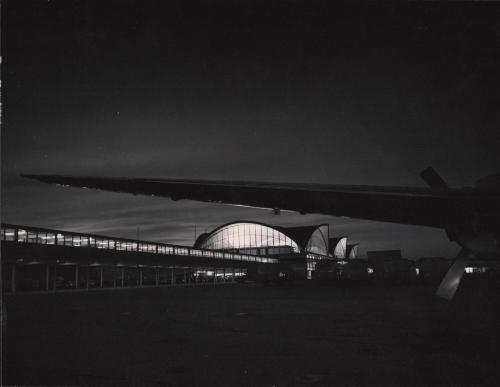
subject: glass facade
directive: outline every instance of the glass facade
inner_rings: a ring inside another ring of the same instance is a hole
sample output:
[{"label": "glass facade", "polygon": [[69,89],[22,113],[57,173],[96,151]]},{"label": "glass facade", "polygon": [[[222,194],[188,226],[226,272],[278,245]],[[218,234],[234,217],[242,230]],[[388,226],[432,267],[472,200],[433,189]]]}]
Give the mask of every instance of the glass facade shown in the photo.
[{"label": "glass facade", "polygon": [[300,249],[297,243],[283,233],[271,227],[256,223],[244,222],[240,222],[227,225],[217,229],[211,234],[201,243],[200,247],[205,249],[237,251],[255,255],[269,255],[278,254],[299,253]]},{"label": "glass facade", "polygon": [[318,262],[330,259],[330,258],[324,255],[320,255],[312,253],[308,253],[306,256],[306,262],[307,278],[310,279],[312,278],[312,272],[316,270],[316,266]]},{"label": "glass facade", "polygon": [[333,254],[335,258],[340,259],[345,259],[346,257],[346,249],[347,237],[342,237],[340,239],[335,247]]},{"label": "glass facade", "polygon": [[358,245],[350,245],[348,249],[348,258],[351,259],[355,259],[357,257]]},{"label": "glass facade", "polygon": [[16,230],[13,228],[6,227],[2,227],[2,240],[13,241],[17,240],[16,239]]},{"label": "glass facade", "polygon": [[328,256],[328,234],[329,230],[327,225],[322,225],[317,228],[313,233],[310,238],[306,247],[306,251],[311,253],[323,255]]}]

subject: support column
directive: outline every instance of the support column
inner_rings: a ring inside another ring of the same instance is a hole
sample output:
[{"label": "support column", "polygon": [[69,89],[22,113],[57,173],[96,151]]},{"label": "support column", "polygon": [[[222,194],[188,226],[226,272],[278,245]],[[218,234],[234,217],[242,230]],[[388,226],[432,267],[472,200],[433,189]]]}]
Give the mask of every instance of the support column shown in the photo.
[{"label": "support column", "polygon": [[103,286],[103,266],[100,266],[100,288],[104,287]]},{"label": "support column", "polygon": [[235,274],[235,270],[233,266],[232,271],[232,281],[234,282],[236,279]]},{"label": "support column", "polygon": [[50,265],[48,264],[46,264],[45,283],[46,289],[48,292],[50,285]]},{"label": "support column", "polygon": [[86,282],[86,286],[87,290],[89,289],[90,271],[90,265],[87,265],[87,269]]},{"label": "support column", "polygon": [[122,267],[121,270],[121,286],[123,289],[124,285],[124,269],[126,268]]},{"label": "support column", "polygon": [[142,268],[139,268],[139,286],[142,287],[143,285],[143,275]]},{"label": "support column", "polygon": [[227,269],[223,268],[223,282],[226,282],[226,270]]},{"label": "support column", "polygon": [[171,285],[174,285],[175,284],[174,269],[172,266],[171,271]]},{"label": "support column", "polygon": [[78,269],[78,264],[76,264],[75,267],[75,289],[78,289],[79,274]]},{"label": "support column", "polygon": [[12,293],[15,293],[16,291],[16,266],[15,262],[12,263],[11,276],[11,289]]},{"label": "support column", "polygon": [[116,288],[116,283],[117,267],[115,266],[113,266],[113,287]]},{"label": "support column", "polygon": [[183,272],[184,280],[184,284],[188,283],[187,282],[186,270],[184,267]]},{"label": "support column", "polygon": [[57,287],[57,261],[54,265],[54,270],[53,287],[53,291],[56,291]]},{"label": "support column", "polygon": [[159,269],[160,268],[156,267],[155,274],[155,283],[158,288],[159,285]]}]

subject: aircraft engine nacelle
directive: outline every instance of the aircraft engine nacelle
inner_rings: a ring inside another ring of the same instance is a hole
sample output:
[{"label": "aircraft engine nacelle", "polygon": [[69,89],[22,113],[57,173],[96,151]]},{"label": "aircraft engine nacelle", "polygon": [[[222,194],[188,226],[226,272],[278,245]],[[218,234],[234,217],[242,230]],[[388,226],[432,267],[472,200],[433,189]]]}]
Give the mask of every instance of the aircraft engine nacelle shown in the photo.
[{"label": "aircraft engine nacelle", "polygon": [[[450,241],[455,241],[467,250],[479,253],[485,253],[489,254],[500,253],[500,206],[494,194],[481,200],[477,200],[473,194],[470,199],[461,203],[456,203],[448,218],[448,225],[446,228],[446,232]],[[496,187],[500,188],[500,174],[498,175],[492,175],[479,180],[476,184],[478,188],[483,189],[487,192],[491,192]]]},{"label": "aircraft engine nacelle", "polygon": [[491,223],[489,219],[474,215],[469,222],[458,222],[453,225],[446,228],[446,232],[450,240],[455,241],[461,246],[469,251],[481,254],[500,254],[500,230],[496,229],[495,224]]},{"label": "aircraft engine nacelle", "polygon": [[463,247],[473,252],[478,253],[482,255],[496,255],[500,254],[500,234],[494,233],[488,234],[481,234],[474,237],[465,238],[457,242]]},{"label": "aircraft engine nacelle", "polygon": [[481,189],[495,190],[500,191],[500,174],[492,174],[494,175],[489,175],[478,180],[477,181],[475,185],[476,188]]}]

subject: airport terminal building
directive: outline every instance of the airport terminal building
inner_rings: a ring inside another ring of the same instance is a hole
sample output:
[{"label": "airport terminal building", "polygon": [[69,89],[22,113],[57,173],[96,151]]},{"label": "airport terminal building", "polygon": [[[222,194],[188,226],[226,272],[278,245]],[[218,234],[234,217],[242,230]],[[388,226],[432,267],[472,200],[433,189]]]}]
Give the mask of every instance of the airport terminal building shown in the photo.
[{"label": "airport terminal building", "polygon": [[251,221],[238,221],[222,225],[198,237],[193,246],[181,246],[91,234],[86,234],[28,226],[2,224],[2,261],[4,290],[15,292],[24,283],[38,284],[36,288],[46,290],[59,288],[61,283],[65,282],[76,288],[103,287],[110,286],[114,287],[171,284],[197,282],[199,277],[211,272],[214,278],[221,276],[233,280],[240,274],[252,272],[264,272],[270,278],[281,275],[298,279],[311,279],[318,263],[345,258],[345,237],[339,239],[335,245],[329,237],[329,224],[294,227],[273,226]]},{"label": "airport terminal building", "polygon": [[[3,290],[11,293],[27,290],[53,290],[67,288],[82,289],[110,287],[152,286],[234,281],[240,278],[265,282],[292,279],[314,279],[323,281],[364,280],[371,278],[378,282],[413,283],[421,273],[422,280],[439,283],[451,264],[443,259],[412,260],[402,259],[400,250],[367,251],[368,259],[357,259],[358,244],[348,244],[346,236],[330,236],[330,226],[325,224],[291,227],[275,226],[252,221],[236,221],[222,225],[207,233],[201,234],[192,246],[181,246],[171,244],[49,229],[22,225],[2,224],[1,231],[2,272]],[[470,264],[466,269],[467,274],[482,273],[496,266],[489,262]]]}]

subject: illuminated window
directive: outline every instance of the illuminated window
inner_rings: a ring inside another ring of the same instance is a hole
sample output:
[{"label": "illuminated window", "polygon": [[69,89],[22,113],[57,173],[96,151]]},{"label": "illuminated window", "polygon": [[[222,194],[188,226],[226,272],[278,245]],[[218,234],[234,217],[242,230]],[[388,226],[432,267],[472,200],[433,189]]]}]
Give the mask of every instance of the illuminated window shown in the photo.
[{"label": "illuminated window", "polygon": [[67,246],[72,246],[73,244],[73,236],[69,235],[64,235],[64,245]]},{"label": "illuminated window", "polygon": [[479,273],[484,273],[488,270],[487,269],[486,267],[465,267],[464,271],[468,274]]},{"label": "illuminated window", "polygon": [[81,236],[80,239],[80,246],[83,247],[88,247],[89,243],[89,238],[86,236]]},{"label": "illuminated window", "polygon": [[18,231],[18,242],[26,242],[27,238],[27,234],[26,230],[20,229]]},{"label": "illuminated window", "polygon": [[180,255],[188,255],[189,252],[187,248],[176,247],[174,251],[175,251],[175,254]]},{"label": "illuminated window", "polygon": [[315,230],[311,236],[306,247],[306,251],[318,254],[324,255],[328,254],[328,225],[322,225]]},{"label": "illuminated window", "polygon": [[213,253],[212,251],[204,250],[203,251],[203,255],[204,257],[208,257],[212,258],[213,257]]},{"label": "illuminated window", "polygon": [[30,231],[27,232],[27,237],[26,241],[29,243],[36,243],[37,241],[37,237],[36,232]]},{"label": "illuminated window", "polygon": [[99,249],[107,249],[108,247],[108,240],[104,239],[96,239],[96,247]]},{"label": "illuminated window", "polygon": [[251,254],[258,254],[265,251],[265,248],[269,246],[284,247],[288,246],[290,251],[299,252],[299,248],[297,244],[286,235],[270,227],[255,223],[247,223],[242,222],[230,224],[215,231],[203,241],[200,247],[208,249],[219,250],[229,250],[254,249]]},{"label": "illuminated window", "polygon": [[36,233],[36,242],[34,243],[45,244],[46,244],[46,238],[47,240],[46,233],[47,232],[42,232],[40,231]]},{"label": "illuminated window", "polygon": [[143,252],[147,252],[152,253],[156,252],[156,245],[153,244],[141,243],[139,245],[139,251]]},{"label": "illuminated window", "polygon": [[15,241],[15,229],[11,228],[2,228],[2,239],[4,240],[11,241]]},{"label": "illuminated window", "polygon": [[53,233],[47,233],[46,236],[46,244],[54,245],[55,243],[56,235]]},{"label": "illuminated window", "polygon": [[64,235],[59,233],[57,233],[56,236],[56,244],[59,245],[64,245]]},{"label": "illuminated window", "polygon": [[346,237],[342,237],[337,240],[335,247],[334,245],[334,248],[333,255],[335,258],[342,259],[346,258],[346,247],[347,239]]},{"label": "illuminated window", "polygon": [[136,251],[137,251],[138,247],[138,244],[136,242],[132,242],[127,244],[127,250]]}]

